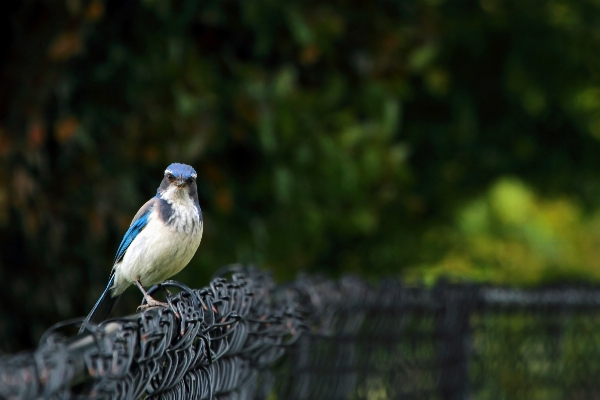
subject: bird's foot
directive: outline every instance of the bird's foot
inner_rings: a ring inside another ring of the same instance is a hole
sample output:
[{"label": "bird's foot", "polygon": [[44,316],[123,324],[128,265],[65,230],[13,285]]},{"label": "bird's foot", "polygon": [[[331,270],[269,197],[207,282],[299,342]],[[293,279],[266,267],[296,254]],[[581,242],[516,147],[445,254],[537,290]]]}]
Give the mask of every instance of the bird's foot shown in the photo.
[{"label": "bird's foot", "polygon": [[159,301],[156,300],[149,295],[146,295],[145,300],[146,298],[146,304],[143,304],[138,307],[138,311],[140,310],[144,310],[155,307],[163,307],[170,308],[169,304]]},{"label": "bird's foot", "polygon": [[145,300],[146,298],[146,304],[141,304],[143,305],[138,306],[137,311],[151,309],[149,308],[159,307],[163,307],[171,309],[174,313],[176,317],[176,318],[180,318],[179,314],[173,305],[171,304],[159,301],[156,300],[149,295],[146,295]]}]

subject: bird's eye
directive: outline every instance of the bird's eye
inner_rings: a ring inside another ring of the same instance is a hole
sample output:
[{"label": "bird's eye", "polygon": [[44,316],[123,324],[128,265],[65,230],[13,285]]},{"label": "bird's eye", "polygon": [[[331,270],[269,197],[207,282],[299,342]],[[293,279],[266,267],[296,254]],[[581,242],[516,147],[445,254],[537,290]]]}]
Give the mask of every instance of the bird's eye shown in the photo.
[{"label": "bird's eye", "polygon": [[187,177],[186,182],[189,184],[191,184],[196,180],[192,177],[188,178]]},{"label": "bird's eye", "polygon": [[167,173],[166,176],[167,180],[171,181],[174,180],[174,175],[170,173]]}]

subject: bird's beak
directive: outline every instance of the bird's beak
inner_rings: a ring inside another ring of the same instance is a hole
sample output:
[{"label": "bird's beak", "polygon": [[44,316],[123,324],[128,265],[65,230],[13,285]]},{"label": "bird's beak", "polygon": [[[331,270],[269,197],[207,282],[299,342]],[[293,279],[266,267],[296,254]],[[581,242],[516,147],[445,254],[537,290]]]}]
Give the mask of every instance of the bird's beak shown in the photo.
[{"label": "bird's beak", "polygon": [[179,188],[181,188],[185,186],[186,185],[186,181],[183,177],[179,177],[175,182],[176,186]]}]

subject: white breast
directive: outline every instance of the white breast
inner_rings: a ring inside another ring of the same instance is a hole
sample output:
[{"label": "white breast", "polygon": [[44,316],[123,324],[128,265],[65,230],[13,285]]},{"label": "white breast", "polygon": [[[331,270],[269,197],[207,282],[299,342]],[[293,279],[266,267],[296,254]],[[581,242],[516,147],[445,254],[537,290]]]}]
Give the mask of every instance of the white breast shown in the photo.
[{"label": "white breast", "polygon": [[187,195],[187,199],[181,198],[170,202],[173,211],[167,223],[163,222],[155,208],[150,214],[147,225],[138,235],[127,250],[121,262],[115,266],[115,281],[113,295],[117,295],[124,291],[134,280],[140,279],[143,286],[149,286],[160,283],[181,271],[189,262],[199,246],[203,231],[203,225],[198,210]]},{"label": "white breast", "polygon": [[192,235],[199,234],[201,237],[203,228],[198,210],[192,200],[187,195],[186,198],[176,198],[170,201],[169,202],[173,211],[172,214],[167,222],[171,229],[178,232],[183,232]]}]

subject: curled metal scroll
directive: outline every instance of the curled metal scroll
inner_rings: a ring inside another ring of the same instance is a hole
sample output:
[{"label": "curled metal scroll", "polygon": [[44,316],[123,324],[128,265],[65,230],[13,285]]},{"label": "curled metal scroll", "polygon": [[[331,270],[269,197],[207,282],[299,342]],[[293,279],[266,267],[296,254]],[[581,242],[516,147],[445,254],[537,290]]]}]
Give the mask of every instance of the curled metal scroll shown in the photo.
[{"label": "curled metal scroll", "polygon": [[[98,325],[86,325],[82,334],[67,339],[59,333],[66,323],[56,325],[43,337],[38,350],[32,353],[0,358],[0,398],[12,399],[63,398],[96,398],[131,399],[145,396],[158,399],[176,399],[187,398],[208,399],[241,388],[256,375],[257,369],[273,363],[283,355],[283,348],[295,342],[303,329],[302,319],[291,297],[279,297],[277,303],[271,299],[275,286],[269,275],[250,268],[236,267],[224,268],[206,289],[194,290],[178,282],[168,281],[160,285],[164,288],[176,288],[180,293],[166,298],[171,308],[152,308],[130,317],[110,319]],[[150,292],[160,289],[154,286]]]},{"label": "curled metal scroll", "polygon": [[[533,289],[516,289],[475,285],[451,285],[443,282],[434,287],[408,286],[394,280],[382,280],[376,284],[348,277],[335,281],[316,276],[304,276],[286,285],[275,285],[267,273],[234,265],[221,271],[208,287],[196,290],[171,280],[160,286],[180,292],[168,298],[169,307],[153,308],[138,314],[86,326],[83,334],[67,338],[63,329],[74,324],[68,320],[48,330],[36,352],[0,357],[0,399],[135,399],[295,399],[450,398],[455,399],[486,397],[491,387],[502,398],[526,399],[533,392],[543,393],[550,388],[564,398],[598,398],[600,387],[597,377],[600,333],[600,288],[575,286]],[[502,386],[504,375],[516,372],[522,385]],[[523,362],[525,352],[533,355],[535,362]]]}]

